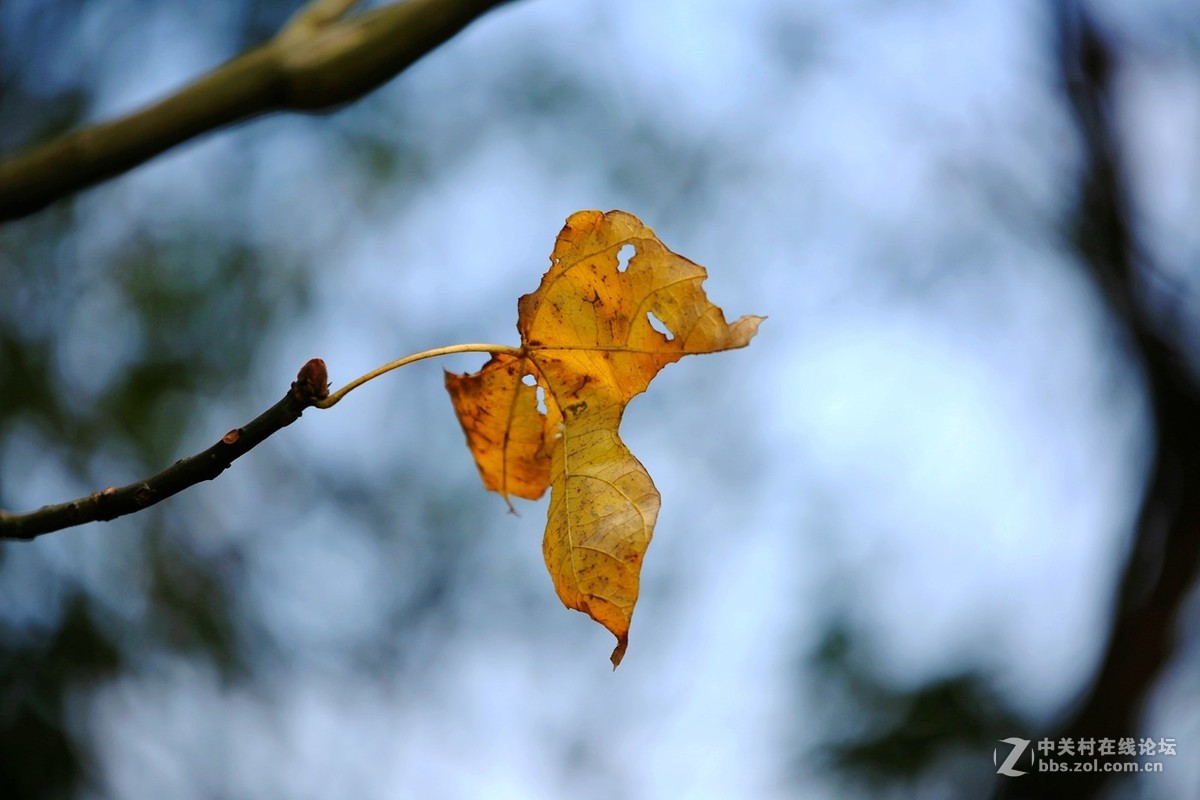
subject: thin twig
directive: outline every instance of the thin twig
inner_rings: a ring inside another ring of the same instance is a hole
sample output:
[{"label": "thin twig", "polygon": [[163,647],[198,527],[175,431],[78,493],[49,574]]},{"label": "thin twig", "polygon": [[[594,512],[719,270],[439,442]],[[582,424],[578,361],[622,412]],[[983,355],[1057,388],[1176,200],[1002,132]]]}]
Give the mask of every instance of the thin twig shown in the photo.
[{"label": "thin twig", "polygon": [[526,352],[520,348],[495,344],[466,343],[425,350],[385,364],[355,379],[331,395],[329,391],[326,364],[320,359],[311,359],[302,368],[285,396],[245,426],[231,430],[219,441],[202,452],[181,460],[150,478],[118,488],[110,487],[70,502],[47,506],[25,514],[14,514],[0,510],[0,540],[30,541],[43,534],[95,521],[107,521],[142,510],[202,481],[215,479],[238,458],[284,427],[298,419],[307,407],[330,408],[355,388],[375,378],[416,361],[459,353],[480,353],[503,354],[519,357]]},{"label": "thin twig", "polygon": [[22,515],[0,511],[0,540],[30,541],[43,534],[94,521],[106,521],[142,510],[202,481],[215,479],[238,458],[284,427],[297,420],[305,409],[329,396],[325,363],[320,359],[312,359],[301,368],[295,381],[283,398],[243,427],[231,430],[216,443],[202,452],[181,460],[150,478],[118,488],[110,487],[70,502],[48,506]]},{"label": "thin twig", "polygon": [[477,17],[508,0],[409,0],[346,17],[353,3],[346,0],[312,0],[272,40],[229,61],[169,97],[123,117],[84,128],[0,161],[0,221],[27,216],[62,198],[131,169],[178,144],[227,125],[275,111],[325,111],[359,98],[393,77],[457,33]]}]

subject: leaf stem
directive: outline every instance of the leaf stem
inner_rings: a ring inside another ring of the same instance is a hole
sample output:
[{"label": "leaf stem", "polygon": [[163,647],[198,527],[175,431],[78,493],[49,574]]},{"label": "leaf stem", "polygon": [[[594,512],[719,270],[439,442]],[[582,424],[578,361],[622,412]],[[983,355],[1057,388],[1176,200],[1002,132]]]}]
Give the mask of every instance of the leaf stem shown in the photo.
[{"label": "leaf stem", "polygon": [[526,354],[521,348],[504,345],[480,343],[466,343],[430,349],[409,355],[382,365],[355,379],[327,397],[314,403],[315,407],[325,409],[333,406],[352,390],[373,379],[396,369],[421,360],[460,353],[481,352],[495,354],[505,354],[520,358]]}]

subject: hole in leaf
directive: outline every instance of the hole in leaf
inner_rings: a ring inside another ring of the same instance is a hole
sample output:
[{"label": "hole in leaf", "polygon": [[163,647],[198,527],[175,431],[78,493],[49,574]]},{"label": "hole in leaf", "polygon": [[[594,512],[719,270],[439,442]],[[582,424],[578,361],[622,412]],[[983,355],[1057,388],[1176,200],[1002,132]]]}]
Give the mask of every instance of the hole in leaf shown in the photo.
[{"label": "hole in leaf", "polygon": [[673,341],[674,335],[666,325],[652,311],[647,313],[647,319],[651,327],[658,332],[664,335],[668,341]]},{"label": "hole in leaf", "polygon": [[630,261],[636,254],[636,249],[634,245],[630,244],[624,244],[617,253],[618,259],[618,271],[624,273],[628,267]]},{"label": "hole in leaf", "polygon": [[531,374],[525,374],[522,378],[522,382],[527,386],[532,387],[536,385],[536,378]]},{"label": "hole in leaf", "polygon": [[537,409],[540,414],[544,416],[547,414],[547,407],[545,403],[545,392],[542,386],[538,386],[536,391],[537,403]]}]

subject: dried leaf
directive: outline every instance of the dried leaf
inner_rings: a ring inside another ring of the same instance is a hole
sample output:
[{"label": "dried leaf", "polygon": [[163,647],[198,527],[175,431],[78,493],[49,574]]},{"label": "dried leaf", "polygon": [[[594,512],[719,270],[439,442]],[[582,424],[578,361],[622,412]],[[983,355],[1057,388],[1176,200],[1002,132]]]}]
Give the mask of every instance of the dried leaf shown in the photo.
[{"label": "dried leaf", "polygon": [[445,382],[467,437],[469,447],[474,454],[486,488],[500,493],[507,501],[510,494],[535,501],[541,497],[549,482],[550,456],[545,446],[545,419],[537,410],[536,388],[522,382],[526,368],[525,360],[498,353],[478,373],[461,376],[446,373]]},{"label": "dried leaf", "polygon": [[[543,547],[545,559],[561,601],[588,614],[618,637],[612,660],[615,668],[626,650],[630,621],[638,595],[641,563],[652,536],[660,501],[649,475],[617,435],[625,404],[644,390],[662,367],[688,354],[713,352],[747,346],[763,318],[748,315],[729,325],[701,289],[706,270],[667,249],[637,218],[624,212],[581,211],[571,216],[557,239],[549,269],[536,292],[520,297],[518,321],[522,356],[496,355],[476,374],[446,376],[446,384],[486,487],[501,494],[536,499],[550,484],[552,492]],[[624,267],[618,254],[629,245],[635,252]],[[545,412],[538,411],[538,387],[544,392]],[[534,376],[536,386],[526,384],[525,376]]]}]

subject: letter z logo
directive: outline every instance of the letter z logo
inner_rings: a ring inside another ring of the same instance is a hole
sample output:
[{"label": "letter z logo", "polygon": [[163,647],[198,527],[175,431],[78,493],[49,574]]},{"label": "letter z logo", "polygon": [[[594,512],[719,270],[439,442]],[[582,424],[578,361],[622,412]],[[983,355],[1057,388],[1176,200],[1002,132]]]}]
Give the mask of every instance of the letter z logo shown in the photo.
[{"label": "letter z logo", "polygon": [[[1025,771],[1014,768],[1020,758],[1030,744],[1030,740],[1014,737],[1010,737],[999,741],[1013,746],[1006,759],[997,767],[997,773],[1005,776],[1016,777],[1026,774]],[[993,752],[993,763],[996,764],[998,759],[998,747]],[[1033,752],[1030,750],[1030,763],[1033,764]]]}]

